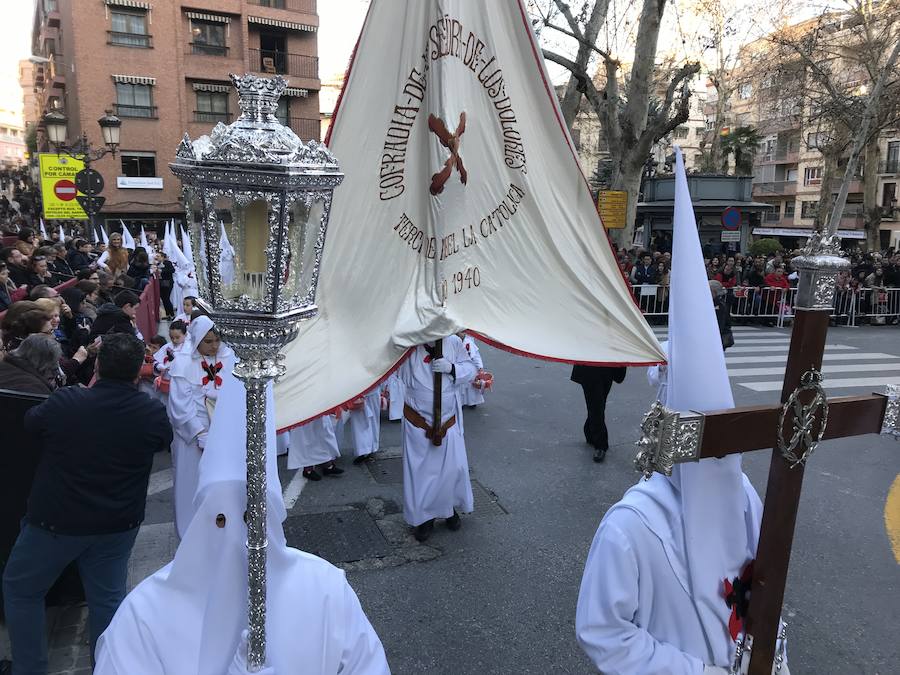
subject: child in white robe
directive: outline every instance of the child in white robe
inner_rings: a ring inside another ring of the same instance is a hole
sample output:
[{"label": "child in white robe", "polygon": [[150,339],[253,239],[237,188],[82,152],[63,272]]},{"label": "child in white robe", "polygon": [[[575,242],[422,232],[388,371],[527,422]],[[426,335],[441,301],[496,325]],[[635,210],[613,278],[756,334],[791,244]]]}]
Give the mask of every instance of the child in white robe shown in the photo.
[{"label": "child in white robe", "polygon": [[[423,542],[431,535],[436,517],[446,519],[448,528],[456,531],[461,525],[459,511],[466,513],[473,511],[473,500],[464,438],[459,420],[459,388],[472,380],[476,373],[476,368],[457,335],[443,339],[442,358],[433,358],[433,345],[418,345],[397,372],[405,387],[405,402],[402,432],[404,479],[404,519],[413,526],[416,539]],[[441,417],[436,426],[433,421],[434,377],[435,372],[441,372]],[[440,445],[435,446],[431,440],[435,432],[443,434]]]},{"label": "child in white robe", "polygon": [[232,377],[236,359],[232,349],[221,341],[211,320],[205,316],[200,316],[192,322],[188,330],[190,349],[177,354],[173,365],[169,368],[170,384],[168,403],[168,413],[175,433],[172,448],[172,457],[174,481],[175,523],[179,537],[183,537],[193,515],[193,496],[197,486],[199,462],[205,445],[218,394],[225,380]]},{"label": "child in white robe", "polygon": [[327,414],[278,434],[278,454],[288,454],[287,468],[292,470],[301,469],[303,477],[312,481],[319,481],[324,476],[338,476],[344,473],[344,470],[336,466],[334,460],[341,457],[335,433],[334,416]]},{"label": "child in white robe", "polygon": [[[464,407],[474,407],[478,405],[483,404],[485,400],[482,388],[474,386],[478,382],[470,382],[460,388],[460,393],[461,405]],[[472,361],[475,365],[479,373],[484,370],[484,366],[480,351],[476,341],[464,331],[457,334],[463,342],[463,344]]]}]

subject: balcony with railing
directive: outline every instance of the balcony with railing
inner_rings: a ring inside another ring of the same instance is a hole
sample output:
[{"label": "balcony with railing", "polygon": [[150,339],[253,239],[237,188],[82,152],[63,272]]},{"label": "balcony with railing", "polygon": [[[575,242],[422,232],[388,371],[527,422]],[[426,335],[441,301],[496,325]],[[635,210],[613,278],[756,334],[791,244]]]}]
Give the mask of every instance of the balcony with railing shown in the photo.
[{"label": "balcony with railing", "polygon": [[[861,177],[854,177],[849,184],[848,194],[862,193],[864,189],[864,183]],[[844,178],[836,178],[831,183],[831,193],[837,193],[840,189]]]},{"label": "balcony with railing", "polygon": [[136,105],[113,103],[114,114],[120,117],[136,118],[157,119],[157,106]]},{"label": "balcony with railing", "polygon": [[279,74],[318,80],[318,58],[316,57],[272,50],[263,50],[256,48],[250,48],[250,68],[253,72],[269,74]]},{"label": "balcony with railing", "polygon": [[893,158],[880,162],[878,172],[880,174],[900,174],[900,158]]},{"label": "balcony with railing", "polygon": [[796,194],[796,181],[769,181],[765,182],[753,183],[753,197],[759,197],[782,195],[792,195]]},{"label": "balcony with railing", "polygon": [[755,164],[777,163],[791,164],[799,162],[799,149],[795,147],[789,147],[787,148],[781,148],[768,152],[760,152],[756,157]]},{"label": "balcony with railing", "polygon": [[316,14],[317,8],[316,0],[248,0],[249,4],[261,7],[266,7],[276,9],[283,9],[311,14]]},{"label": "balcony with railing", "polygon": [[65,65],[61,58],[56,54],[51,55],[47,65],[48,66],[49,86],[54,87],[65,88],[66,84],[65,71]]},{"label": "balcony with railing", "polygon": [[230,124],[232,120],[232,114],[228,112],[194,111],[194,122],[201,123],[210,123],[215,124],[219,122]]},{"label": "balcony with railing", "polygon": [[133,33],[108,30],[107,33],[108,37],[107,44],[111,45],[138,48],[152,48],[152,36],[148,34],[138,33]]},{"label": "balcony with railing", "polygon": [[319,119],[291,117],[289,126],[301,139],[305,141],[313,139],[318,141],[320,136],[321,124]]}]

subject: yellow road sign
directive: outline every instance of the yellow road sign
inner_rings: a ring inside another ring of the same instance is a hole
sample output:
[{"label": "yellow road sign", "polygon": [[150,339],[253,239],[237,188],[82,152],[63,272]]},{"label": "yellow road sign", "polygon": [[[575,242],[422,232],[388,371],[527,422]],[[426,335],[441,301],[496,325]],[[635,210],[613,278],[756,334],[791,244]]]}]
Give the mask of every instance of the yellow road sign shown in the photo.
[{"label": "yellow road sign", "polygon": [[600,191],[598,195],[598,210],[604,225],[608,229],[620,229],[626,226],[627,201],[628,193],[625,191]]},{"label": "yellow road sign", "polygon": [[89,217],[74,198],[79,194],[74,182],[75,174],[83,169],[84,165],[82,161],[66,156],[58,156],[52,153],[41,153],[39,157],[40,178],[43,206],[43,214],[45,219],[74,219],[85,220]]}]

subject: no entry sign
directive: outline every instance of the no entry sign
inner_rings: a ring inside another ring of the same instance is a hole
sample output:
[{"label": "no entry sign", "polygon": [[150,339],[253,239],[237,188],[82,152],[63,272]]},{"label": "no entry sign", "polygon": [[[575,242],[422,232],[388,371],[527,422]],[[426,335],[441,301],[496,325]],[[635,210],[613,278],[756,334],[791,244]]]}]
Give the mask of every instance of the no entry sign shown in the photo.
[{"label": "no entry sign", "polygon": [[53,189],[55,196],[62,201],[70,201],[74,199],[77,194],[77,189],[73,181],[65,179],[55,182]]},{"label": "no entry sign", "polygon": [[76,199],[79,193],[75,181],[75,175],[84,168],[83,162],[73,158],[53,153],[41,153],[39,157],[40,179],[43,207],[43,215],[45,219],[76,219],[83,220],[87,219],[87,215]]}]

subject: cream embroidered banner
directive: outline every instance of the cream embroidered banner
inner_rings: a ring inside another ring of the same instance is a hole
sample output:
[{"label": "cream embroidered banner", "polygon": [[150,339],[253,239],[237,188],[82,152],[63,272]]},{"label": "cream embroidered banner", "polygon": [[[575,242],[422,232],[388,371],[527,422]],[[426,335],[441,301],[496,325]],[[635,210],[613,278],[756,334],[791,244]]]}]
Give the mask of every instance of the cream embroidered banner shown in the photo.
[{"label": "cream embroidered banner", "polygon": [[523,354],[558,360],[611,364],[645,365],[664,361],[664,355],[623,281],[575,155],[521,0],[373,0],[335,115],[329,144],[346,175],[334,198],[318,292],[319,316],[305,325],[287,351],[287,376],[277,387],[278,428],[295,425],[344,402],[382,379],[402,358],[409,347],[467,328],[492,343]]}]

